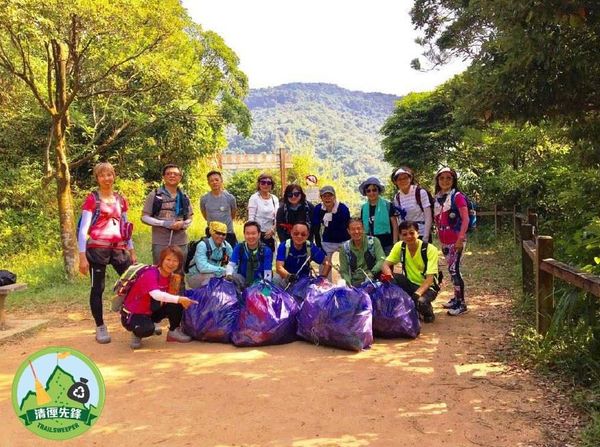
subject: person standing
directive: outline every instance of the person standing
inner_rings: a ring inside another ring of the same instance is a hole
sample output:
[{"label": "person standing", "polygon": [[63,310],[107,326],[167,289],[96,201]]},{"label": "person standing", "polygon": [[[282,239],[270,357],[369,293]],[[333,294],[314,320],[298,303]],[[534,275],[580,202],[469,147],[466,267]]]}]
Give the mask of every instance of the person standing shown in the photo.
[{"label": "person standing", "polygon": [[394,206],[387,200],[380,196],[386,188],[377,177],[370,177],[360,184],[359,191],[362,195],[367,197],[367,201],[361,208],[361,218],[366,232],[368,236],[375,236],[381,244],[386,255],[389,254],[394,243],[398,241],[398,227],[397,218],[398,212]]},{"label": "person standing", "polygon": [[257,192],[250,197],[248,204],[248,220],[256,222],[259,224],[261,231],[261,236],[260,240],[274,252],[275,250],[275,236],[276,228],[275,223],[277,210],[279,206],[279,200],[272,192],[275,184],[271,175],[263,173],[258,177],[257,184]]},{"label": "person standing", "polygon": [[322,203],[315,206],[312,221],[313,232],[316,245],[323,249],[331,262],[333,254],[339,249],[343,242],[351,238],[347,230],[350,219],[350,213],[347,206],[337,200],[334,188],[331,186],[325,186],[319,190]]},{"label": "person standing", "polygon": [[208,222],[221,222],[226,225],[227,229],[226,240],[232,248],[237,244],[237,240],[233,226],[233,220],[235,219],[237,210],[237,203],[235,197],[224,189],[222,175],[219,171],[214,170],[207,173],[207,182],[211,190],[200,198],[200,209],[203,216],[207,223],[206,236],[210,237],[210,231],[208,227]]},{"label": "person standing", "polygon": [[[189,198],[179,187],[182,177],[182,170],[174,164],[168,164],[162,169],[163,185],[148,194],[143,207],[141,220],[146,224],[152,226],[152,250],[153,264],[158,265],[161,252],[168,246],[178,246],[183,254],[183,259],[187,259],[188,239],[186,229],[191,225],[193,213]],[[177,273],[183,274],[182,265]]]},{"label": "person standing", "polygon": [[466,245],[466,236],[469,224],[469,212],[466,198],[458,189],[457,174],[452,168],[444,167],[436,172],[435,183],[435,194],[434,215],[442,250],[445,257],[454,288],[454,297],[447,303],[443,304],[444,308],[448,309],[448,315],[457,316],[467,312],[467,308],[465,300],[465,287],[460,268],[460,261]]},{"label": "person standing", "polygon": [[394,171],[391,177],[392,181],[398,189],[398,193],[394,197],[393,205],[397,208],[398,214],[398,223],[405,221],[414,222],[418,224],[419,238],[427,242],[431,242],[433,217],[433,203],[427,190],[416,184],[414,174],[411,168],[403,166]]},{"label": "person standing", "polygon": [[[278,237],[280,242],[284,242],[291,238],[291,228],[298,222],[305,222],[310,224],[314,210],[314,206],[308,201],[304,192],[301,186],[294,184],[290,184],[285,189],[282,202],[277,212],[276,219],[277,231]],[[313,241],[312,230],[309,236],[309,240]]]},{"label": "person standing", "polygon": [[131,225],[127,220],[128,203],[124,197],[113,190],[115,178],[115,172],[113,167],[110,163],[104,162],[96,165],[93,170],[93,174],[99,186],[98,190],[94,191],[88,195],[83,205],[78,234],[79,264],[80,273],[84,275],[89,272],[91,278],[90,307],[96,326],[96,341],[101,344],[110,343],[111,339],[103,319],[102,298],[105,286],[106,267],[110,264],[120,276],[129,266],[137,260],[131,237]]}]

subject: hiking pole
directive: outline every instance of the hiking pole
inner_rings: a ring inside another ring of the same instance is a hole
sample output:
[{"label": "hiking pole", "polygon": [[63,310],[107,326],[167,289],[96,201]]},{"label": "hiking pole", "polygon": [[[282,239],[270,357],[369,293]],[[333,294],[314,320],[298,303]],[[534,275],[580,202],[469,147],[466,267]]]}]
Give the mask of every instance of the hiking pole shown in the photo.
[{"label": "hiking pole", "polygon": [[362,268],[358,268],[359,271],[362,272],[366,279],[370,282],[373,287],[377,287],[368,275]]},{"label": "hiking pole", "polygon": [[171,246],[172,238],[173,234],[173,230],[171,228],[170,232],[170,236],[168,245]]},{"label": "hiking pole", "polygon": [[[311,258],[311,256],[308,256],[304,263],[301,266],[298,270],[297,272],[299,272],[310,262]],[[291,282],[288,282],[288,284],[285,288],[284,290],[287,291],[290,286],[291,286]]]}]

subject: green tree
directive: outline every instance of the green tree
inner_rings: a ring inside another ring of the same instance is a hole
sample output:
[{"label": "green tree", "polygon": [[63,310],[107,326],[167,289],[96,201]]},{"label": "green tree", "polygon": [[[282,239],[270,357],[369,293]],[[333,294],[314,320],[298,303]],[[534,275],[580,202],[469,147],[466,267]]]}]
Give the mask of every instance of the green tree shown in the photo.
[{"label": "green tree", "polygon": [[[61,242],[66,273],[71,279],[77,271],[71,172],[102,157],[113,155],[124,161],[157,153],[150,151],[142,152],[149,138],[158,143],[150,144],[164,153],[167,145],[181,155],[194,146],[196,156],[223,143],[223,127],[232,122],[243,132],[249,132],[250,118],[241,101],[248,89],[246,77],[237,67],[238,59],[215,33],[203,33],[200,27],[192,23],[177,0],[128,1],[57,0],[46,2],[31,0],[0,0],[0,70],[11,78],[20,80],[47,120],[48,140],[37,153],[43,161],[46,179],[56,179]],[[181,137],[189,130],[193,138]]]}]

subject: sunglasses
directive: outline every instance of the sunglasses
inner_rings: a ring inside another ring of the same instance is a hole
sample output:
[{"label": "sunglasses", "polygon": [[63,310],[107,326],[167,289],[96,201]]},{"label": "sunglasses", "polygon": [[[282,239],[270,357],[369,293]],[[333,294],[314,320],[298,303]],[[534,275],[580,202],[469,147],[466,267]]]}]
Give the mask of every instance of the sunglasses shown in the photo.
[{"label": "sunglasses", "polygon": [[220,231],[215,231],[215,235],[222,236],[222,237],[226,237],[227,233],[219,232]]},{"label": "sunglasses", "polygon": [[302,194],[298,191],[293,191],[295,192],[291,192],[287,194],[288,199],[289,198],[296,197],[300,197],[301,195]]},{"label": "sunglasses", "polygon": [[366,191],[366,193],[375,192],[379,192],[379,189],[377,188],[368,188],[364,191]]},{"label": "sunglasses", "polygon": [[259,184],[260,183],[262,185],[271,185],[274,183],[270,180],[260,180]]}]

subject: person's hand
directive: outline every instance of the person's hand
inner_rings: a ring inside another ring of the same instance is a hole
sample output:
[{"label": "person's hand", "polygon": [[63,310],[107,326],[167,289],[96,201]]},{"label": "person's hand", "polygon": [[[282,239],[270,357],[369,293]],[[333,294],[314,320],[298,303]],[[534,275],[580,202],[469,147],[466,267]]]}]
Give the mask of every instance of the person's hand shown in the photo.
[{"label": "person's hand", "polygon": [[170,230],[171,229],[175,231],[179,231],[179,230],[183,229],[184,225],[184,221],[175,221],[171,226]]},{"label": "person's hand", "polygon": [[232,281],[233,279],[233,275],[231,274],[226,274],[224,278],[226,279],[224,280]]},{"label": "person's hand", "polygon": [[270,239],[272,238],[274,234],[274,230],[272,229],[265,231],[265,239]]},{"label": "person's hand", "polygon": [[89,270],[89,264],[85,255],[85,253],[80,253],[79,260],[79,272],[84,276],[88,274]]},{"label": "person's hand", "polygon": [[421,296],[418,292],[414,292],[412,295],[412,299],[416,302],[418,302],[421,297]]},{"label": "person's hand", "polygon": [[184,309],[188,309],[191,305],[193,305],[197,304],[197,301],[193,300],[190,299],[186,297],[180,296],[178,299],[178,303],[182,305]]},{"label": "person's hand", "polygon": [[391,274],[387,274],[383,273],[379,276],[379,280],[384,283],[391,283],[393,277]]},{"label": "person's hand", "polygon": [[455,244],[455,249],[458,251],[462,250],[464,246],[464,239],[458,238]]},{"label": "person's hand", "polygon": [[132,250],[129,250],[129,253],[132,264],[136,264],[137,262],[137,257],[136,253],[134,249],[130,249]]},{"label": "person's hand", "polygon": [[287,279],[289,283],[295,282],[297,279],[297,275],[292,273],[290,274],[288,274]]}]

